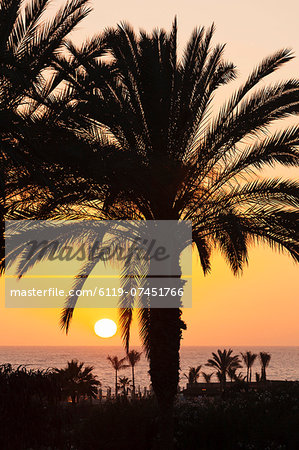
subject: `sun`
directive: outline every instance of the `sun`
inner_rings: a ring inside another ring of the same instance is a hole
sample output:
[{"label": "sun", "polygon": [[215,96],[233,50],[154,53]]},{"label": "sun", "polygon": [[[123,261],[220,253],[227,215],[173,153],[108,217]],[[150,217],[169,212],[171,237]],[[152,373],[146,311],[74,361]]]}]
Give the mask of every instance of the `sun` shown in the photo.
[{"label": "sun", "polygon": [[106,338],[112,337],[116,333],[117,329],[117,325],[116,324],[113,320],[109,319],[102,319],[98,321],[97,321],[94,326],[94,330],[95,332],[99,337]]}]

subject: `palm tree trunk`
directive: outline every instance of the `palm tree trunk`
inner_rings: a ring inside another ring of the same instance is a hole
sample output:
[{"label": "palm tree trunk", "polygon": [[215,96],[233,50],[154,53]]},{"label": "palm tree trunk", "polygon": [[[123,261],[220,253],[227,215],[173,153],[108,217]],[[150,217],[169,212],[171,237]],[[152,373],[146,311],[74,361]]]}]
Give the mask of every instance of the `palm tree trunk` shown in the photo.
[{"label": "palm tree trunk", "polygon": [[266,380],[266,369],[264,365],[263,364],[261,371],[261,381],[265,382]]},{"label": "palm tree trunk", "polygon": [[181,310],[177,308],[175,309],[161,309],[155,308],[150,311],[150,339],[151,343],[149,353],[151,382],[158,402],[160,412],[159,437],[157,443],[157,449],[169,450],[173,448],[174,427],[173,426],[173,412],[174,400],[177,393],[179,378],[179,354],[181,335]]},{"label": "palm tree trunk", "polygon": [[222,393],[224,394],[226,390],[226,374],[225,372],[223,373],[221,379],[222,377]]},{"label": "palm tree trunk", "polygon": [[[160,417],[159,418],[159,433],[155,449],[164,450],[172,450],[174,443],[174,424],[173,420],[174,406],[174,401],[178,390],[180,361],[179,357],[180,343],[182,335],[182,329],[186,328],[184,323],[181,319],[181,297],[177,295],[172,296],[168,290],[168,294],[164,296],[155,296],[150,298],[148,343],[147,344],[149,363],[150,368],[149,372],[151,379],[152,387],[158,401]],[[179,289],[184,287],[185,281],[181,279],[180,252],[172,253],[171,266],[171,275],[167,275],[167,271],[163,274],[164,269],[153,260],[150,261],[150,277],[148,281],[149,288],[156,288],[159,293],[161,287],[163,292],[166,286],[176,289],[177,294]],[[157,277],[157,273],[162,275]]]}]

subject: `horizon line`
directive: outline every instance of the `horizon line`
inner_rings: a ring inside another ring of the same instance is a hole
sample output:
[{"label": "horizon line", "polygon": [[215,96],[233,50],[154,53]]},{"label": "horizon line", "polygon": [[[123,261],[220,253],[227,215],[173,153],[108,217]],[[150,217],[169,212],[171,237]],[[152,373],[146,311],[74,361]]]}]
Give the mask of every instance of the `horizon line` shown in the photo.
[{"label": "horizon line", "polygon": [[[299,344],[284,345],[274,344],[275,345],[267,344],[211,344],[207,344],[205,345],[182,345],[181,348],[185,347],[299,347]],[[56,347],[54,348],[61,347],[83,347],[81,348],[89,347],[98,348],[110,346],[108,347],[114,347],[123,348],[123,345],[111,345],[107,344],[103,345],[77,345],[71,344],[61,345],[50,345],[46,344],[42,345],[32,345],[34,344],[25,345],[19,344],[21,345],[15,344],[10,345],[8,344],[4,345],[0,344],[0,348],[3,347]],[[142,345],[140,344],[129,346],[132,347],[142,347]]]}]

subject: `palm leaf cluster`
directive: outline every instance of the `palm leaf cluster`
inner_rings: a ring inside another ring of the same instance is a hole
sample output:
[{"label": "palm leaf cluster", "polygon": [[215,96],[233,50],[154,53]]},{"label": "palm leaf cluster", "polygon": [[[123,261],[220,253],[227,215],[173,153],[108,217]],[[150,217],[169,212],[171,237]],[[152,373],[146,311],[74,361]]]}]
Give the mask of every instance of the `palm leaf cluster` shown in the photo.
[{"label": "palm leaf cluster", "polygon": [[[49,0],[31,0],[25,4],[20,0],[1,0],[0,6],[0,108],[1,126],[0,130],[1,148],[1,165],[2,169],[5,160],[5,170],[10,169],[20,170],[25,167],[34,170],[29,152],[33,149],[28,147],[29,130],[27,121],[31,119],[47,97],[49,78],[54,69],[53,64],[55,58],[62,52],[66,37],[69,33],[87,14],[90,10],[86,5],[88,0],[69,0],[56,14],[52,19],[44,20],[44,16],[48,10]],[[36,177],[39,171],[34,171]]]},{"label": "palm leaf cluster", "polygon": [[62,395],[66,398],[71,397],[73,403],[78,403],[80,398],[96,398],[98,391],[98,387],[102,384],[97,380],[97,376],[92,373],[94,368],[92,366],[84,365],[84,363],[77,360],[72,360],[67,363],[67,367],[60,369],[55,369],[56,373],[59,377],[59,381],[62,387]]},{"label": "palm leaf cluster", "polygon": [[233,351],[232,349],[227,350],[225,349],[222,351],[218,349],[217,353],[213,352],[212,355],[213,357],[209,359],[206,365],[213,368],[217,370],[217,374],[219,374],[219,379],[221,383],[223,388],[225,387],[226,379],[226,374],[233,373],[231,372],[241,367],[240,360],[238,355],[232,355]]},{"label": "palm leaf cluster", "polygon": [[3,219],[4,215],[14,219],[25,219],[37,213],[39,191],[35,185],[44,186],[45,168],[37,157],[32,165],[32,159],[34,148],[30,127],[28,125],[32,118],[43,105],[49,91],[48,79],[54,69],[52,64],[56,55],[62,52],[66,36],[87,14],[90,10],[87,5],[87,0],[68,0],[53,18],[45,20],[45,15],[48,10],[50,0],[31,0],[27,2],[20,0],[0,0],[0,191],[0,219],[1,251],[0,260],[4,255],[4,244],[3,240],[4,226]]},{"label": "palm leaf cluster", "polygon": [[188,380],[188,384],[192,385],[197,383],[200,375],[201,365],[200,365],[196,367],[190,367],[189,370],[188,374],[184,374],[184,375]]},{"label": "palm leaf cluster", "polygon": [[257,357],[257,354],[255,354],[249,351],[248,351],[244,353],[241,353],[241,356],[246,366],[247,370],[247,374],[246,376],[247,382],[251,382],[252,374],[252,367]]},{"label": "palm leaf cluster", "polygon": [[[176,22],[171,32],[157,31],[150,35],[142,32],[138,37],[126,23],[97,37],[79,49],[69,44],[70,59],[62,58],[56,63],[72,88],[76,103],[76,114],[83,115],[86,123],[84,138],[100,141],[94,151],[99,156],[97,176],[89,172],[95,185],[107,190],[98,194],[98,200],[104,199],[105,215],[114,219],[126,217],[148,219],[192,219],[194,239],[204,270],[209,271],[211,249],[216,244],[224,254],[235,273],[241,270],[248,257],[248,244],[255,240],[263,240],[275,247],[286,249],[298,260],[297,231],[298,185],[292,180],[252,178],[253,171],[278,163],[290,166],[298,165],[298,127],[293,127],[267,136],[267,127],[276,120],[298,112],[298,80],[291,80],[250,92],[263,78],[291,59],[289,50],[282,50],[263,61],[214,118],[210,118],[213,96],[217,88],[235,77],[234,65],[223,62],[223,46],[211,47],[213,28],[206,31],[202,28],[195,31],[181,60],[177,57]],[[108,54],[111,61],[105,62],[99,57]],[[105,168],[99,168],[101,158]],[[103,146],[104,135],[108,145]]]}]

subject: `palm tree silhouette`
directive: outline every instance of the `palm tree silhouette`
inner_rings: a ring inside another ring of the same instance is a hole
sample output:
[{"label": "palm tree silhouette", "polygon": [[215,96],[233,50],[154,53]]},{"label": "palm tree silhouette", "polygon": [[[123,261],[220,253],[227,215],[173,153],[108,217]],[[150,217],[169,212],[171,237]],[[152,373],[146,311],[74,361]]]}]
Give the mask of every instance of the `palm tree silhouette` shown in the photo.
[{"label": "palm tree silhouette", "polygon": [[110,356],[108,355],[107,359],[111,364],[113,368],[115,371],[115,396],[117,399],[118,393],[118,372],[124,368],[126,368],[129,366],[125,363],[126,361],[126,357],[121,359],[118,358],[118,356]]},{"label": "palm tree silhouette", "polygon": [[257,354],[252,353],[251,351],[248,351],[244,353],[241,352],[241,355],[244,362],[246,366],[247,370],[247,374],[246,376],[247,382],[251,382],[252,376],[252,367],[257,357]]},{"label": "palm tree silhouette", "polygon": [[[39,114],[43,104],[47,102],[46,98],[58,84],[51,85],[47,71],[53,68],[53,61],[62,49],[66,37],[83,18],[87,15],[90,10],[86,5],[88,0],[68,0],[52,19],[44,21],[44,15],[48,10],[49,0],[30,0],[26,2],[19,0],[0,0],[0,140],[1,144],[0,165],[0,261],[4,256],[4,216],[8,219],[17,219],[28,218],[25,203],[17,212],[11,203],[16,189],[24,193],[26,186],[26,180],[21,182],[21,178],[26,178],[30,184],[35,184],[38,178],[41,183],[43,168],[36,158],[34,170],[32,163],[32,146],[33,142],[29,123],[34,113]],[[29,199],[31,190],[27,189],[27,207],[36,211],[36,208]]]},{"label": "palm tree silhouette", "polygon": [[261,366],[261,374],[260,381],[266,381],[266,369],[268,366],[270,362],[271,358],[271,354],[270,354],[266,352],[260,352],[259,354],[259,358]]},{"label": "palm tree silhouette", "polygon": [[227,370],[227,374],[231,382],[232,382],[236,379],[237,375],[236,374],[236,369],[235,367],[231,367]]},{"label": "palm tree silhouette", "polygon": [[206,366],[215,368],[217,371],[221,386],[222,393],[224,392],[226,387],[226,375],[233,370],[241,367],[240,360],[238,355],[232,355],[233,349],[226,350],[225,348],[222,352],[219,348],[216,353],[212,352],[212,358],[208,359]]},{"label": "palm tree silhouette", "polygon": [[59,376],[62,387],[62,390],[65,397],[71,397],[73,404],[78,403],[81,396],[85,398],[86,396],[90,398],[95,398],[98,391],[98,386],[102,385],[96,378],[98,377],[91,372],[95,369],[91,366],[84,365],[84,363],[74,359],[67,363],[67,367],[62,369],[55,369],[55,371]]},{"label": "palm tree silhouette", "polygon": [[135,368],[136,364],[140,361],[142,353],[143,352],[139,352],[133,349],[134,350],[129,351],[127,355],[127,359],[131,367],[132,373],[132,396],[135,397]]},{"label": "palm tree silhouette", "polygon": [[127,393],[131,382],[132,381],[128,379],[130,378],[123,376],[125,377],[119,377],[119,381],[120,387],[121,387],[123,392],[123,396],[126,398],[127,397]]},{"label": "palm tree silhouette", "polygon": [[[298,262],[298,183],[288,180],[260,178],[254,174],[266,166],[278,163],[288,166],[298,165],[299,126],[295,126],[265,136],[265,131],[275,121],[297,113],[299,108],[299,82],[293,79],[251,91],[266,77],[292,58],[290,51],[284,49],[264,59],[215,116],[211,117],[212,100],[216,91],[236,77],[234,65],[223,60],[224,45],[210,46],[214,28],[199,28],[194,31],[181,59],[177,56],[177,25],[175,20],[170,34],[162,30],[137,35],[128,24],[123,24],[91,39],[80,47],[67,43],[68,54],[57,56],[54,67],[68,84],[67,95],[58,97],[57,102],[63,111],[58,117],[50,102],[44,118],[32,125],[35,133],[38,126],[44,142],[36,151],[41,160],[46,160],[53,186],[51,197],[43,197],[43,218],[47,217],[121,219],[192,221],[192,237],[205,274],[211,270],[210,255],[215,245],[225,257],[234,274],[240,273],[248,260],[248,245],[254,242],[265,242],[276,248],[284,249]],[[179,379],[179,349],[184,325],[179,308],[142,308],[137,311],[144,348],[149,359],[151,381],[161,410],[161,447],[171,448],[173,404]],[[119,312],[124,342],[128,346],[133,308],[124,306]],[[75,303],[65,309],[62,320],[67,332]],[[64,178],[55,171],[58,163],[64,168]]]},{"label": "palm tree silhouette", "polygon": [[205,381],[205,383],[208,383],[208,385],[211,381],[211,379],[214,374],[214,372],[211,373],[207,373],[202,371],[201,373]]},{"label": "palm tree silhouette", "polygon": [[200,373],[201,365],[200,365],[196,367],[190,367],[189,370],[188,374],[184,374],[184,376],[188,379],[188,383],[189,385],[193,385],[197,383],[199,378]]}]

